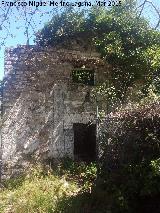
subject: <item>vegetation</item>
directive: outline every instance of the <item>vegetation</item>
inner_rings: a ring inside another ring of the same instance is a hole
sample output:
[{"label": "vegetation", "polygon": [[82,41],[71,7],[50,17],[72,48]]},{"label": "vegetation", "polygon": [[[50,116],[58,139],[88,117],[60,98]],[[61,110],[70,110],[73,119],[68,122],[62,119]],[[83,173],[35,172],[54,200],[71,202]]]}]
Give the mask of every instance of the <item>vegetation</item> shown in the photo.
[{"label": "vegetation", "polygon": [[[159,147],[160,143],[159,96],[160,91],[159,88],[160,83],[159,79],[160,59],[160,32],[152,28],[147,21],[141,15],[142,10],[137,10],[137,0],[132,0],[124,2],[122,7],[114,7],[110,9],[102,8],[94,8],[88,11],[83,11],[78,12],[73,10],[65,11],[59,16],[55,16],[37,35],[37,43],[40,45],[55,45],[64,40],[78,36],[87,35],[89,45],[92,44],[101,54],[102,58],[112,65],[113,69],[108,75],[106,82],[96,87],[93,92],[93,96],[98,97],[102,96],[104,101],[106,100],[110,106],[109,110],[105,108],[104,111],[108,113],[100,126],[101,141],[100,145],[103,152],[100,163],[96,185],[92,186],[92,195],[97,202],[100,202],[100,212],[126,213],[145,212],[160,212],[160,207],[158,200],[160,193],[160,186],[159,159],[160,151]],[[96,212],[93,207],[91,212]]]},{"label": "vegetation", "polygon": [[114,114],[106,118],[101,127],[102,131],[101,132],[103,139],[101,144],[104,151],[103,157],[101,159],[101,169],[102,185],[111,196],[117,208],[112,212],[153,212],[158,213],[160,210],[159,200],[160,192],[160,184],[159,161],[160,151],[159,147],[160,143],[160,133],[159,129],[160,123],[159,99],[155,101],[147,104],[142,103],[138,105],[137,104],[124,107]]},{"label": "vegetation", "polygon": [[[59,14],[55,15],[52,19],[42,30],[37,33],[36,41],[39,46],[53,46],[77,37],[87,37],[87,42],[95,47],[101,54],[102,58],[112,65],[112,72],[108,73],[108,78],[104,84],[98,85],[92,95],[97,97],[102,96],[111,105],[110,110],[104,109],[107,114],[103,119],[100,126],[100,134],[102,155],[98,167],[94,164],[89,165],[83,164],[78,165],[69,160],[65,159],[61,166],[54,170],[33,170],[24,177],[6,183],[5,188],[1,190],[0,199],[0,212],[13,212],[17,213],[24,212],[58,212],[79,213],[83,212],[90,213],[122,213],[149,212],[160,213],[160,207],[159,201],[160,193],[160,102],[160,80],[159,76],[160,66],[160,32],[152,28],[146,20],[141,16],[142,10],[137,10],[137,5],[135,0],[126,0],[121,7],[114,7],[110,9],[102,8],[93,8],[88,11],[80,10],[75,12],[72,7]],[[80,82],[89,80],[82,72],[79,76],[75,75],[75,80]]]},{"label": "vegetation", "polygon": [[109,9],[102,7],[96,7],[87,11],[83,10],[76,11],[72,8],[67,9],[60,14],[53,16],[52,20],[40,31],[37,33],[36,40],[37,44],[43,46],[53,46],[59,43],[79,37],[86,41],[92,45],[100,52],[102,57],[110,64],[112,65],[113,69],[111,73],[109,73],[110,85],[115,88],[115,93],[119,98],[124,99],[128,88],[133,86],[137,81],[142,83],[142,93],[146,94],[148,91],[149,85],[154,83],[157,90],[159,80],[158,76],[160,63],[159,58],[159,52],[160,46],[159,42],[160,38],[160,32],[152,28],[144,18],[140,16],[140,12],[137,8],[137,0],[123,1],[122,7],[113,7]]},{"label": "vegetation", "polygon": [[83,206],[84,200],[87,205],[86,200],[87,196],[91,194],[91,187],[96,177],[96,165],[92,163],[92,164],[86,166],[85,164],[76,164],[72,161],[68,159],[65,159],[63,164],[53,171],[51,168],[45,169],[42,166],[38,165],[29,169],[27,173],[24,176],[9,180],[3,183],[4,188],[1,189],[0,198],[0,212],[5,213],[9,212],[18,213],[47,213],[74,212],[78,212],[77,208],[78,209],[84,209],[88,206]]}]

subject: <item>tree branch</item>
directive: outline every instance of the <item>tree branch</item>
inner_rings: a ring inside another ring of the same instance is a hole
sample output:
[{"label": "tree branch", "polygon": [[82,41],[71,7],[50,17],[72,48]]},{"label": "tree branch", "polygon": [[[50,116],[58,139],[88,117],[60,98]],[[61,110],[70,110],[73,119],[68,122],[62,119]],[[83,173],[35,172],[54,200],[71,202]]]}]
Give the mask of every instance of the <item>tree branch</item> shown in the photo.
[{"label": "tree branch", "polygon": [[147,0],[143,0],[145,1],[137,8],[141,8],[140,12],[138,16],[140,18],[144,9],[144,8],[146,4],[147,3],[151,5],[152,7],[152,9],[153,7],[156,12],[158,16],[158,21],[155,27],[156,30],[159,26],[160,24],[160,10],[154,5],[152,1]]}]

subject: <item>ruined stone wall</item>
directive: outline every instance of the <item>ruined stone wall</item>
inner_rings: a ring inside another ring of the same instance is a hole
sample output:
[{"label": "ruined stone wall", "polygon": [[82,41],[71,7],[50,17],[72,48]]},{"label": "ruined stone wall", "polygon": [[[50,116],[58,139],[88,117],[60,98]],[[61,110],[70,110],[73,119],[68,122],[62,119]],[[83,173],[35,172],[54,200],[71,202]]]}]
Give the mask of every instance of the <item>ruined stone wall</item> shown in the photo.
[{"label": "ruined stone wall", "polygon": [[95,105],[94,101],[86,101],[86,96],[93,87],[74,83],[71,74],[73,69],[83,67],[94,69],[97,83],[103,79],[108,66],[102,62],[98,54],[93,51],[83,51],[53,48],[43,49],[32,46],[24,46],[22,47],[6,49],[5,58],[5,76],[3,82],[3,97],[2,110],[3,116],[2,137],[2,150],[3,174],[11,175],[21,171],[29,162],[37,160],[43,160],[49,158],[53,158],[62,157],[66,155],[73,157],[73,146],[74,140],[73,127],[73,123],[85,123],[95,119]]}]

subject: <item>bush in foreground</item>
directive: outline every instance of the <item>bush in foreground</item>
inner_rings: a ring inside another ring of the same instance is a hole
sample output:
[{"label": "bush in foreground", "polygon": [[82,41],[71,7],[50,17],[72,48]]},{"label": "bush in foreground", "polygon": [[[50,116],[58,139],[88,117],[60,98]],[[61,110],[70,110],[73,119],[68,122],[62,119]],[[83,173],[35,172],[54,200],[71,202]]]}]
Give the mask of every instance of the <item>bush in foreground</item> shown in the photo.
[{"label": "bush in foreground", "polygon": [[160,212],[160,206],[159,202],[160,192],[160,119],[160,105],[159,100],[155,102],[147,105],[136,106],[132,105],[132,107],[123,109],[115,113],[109,115],[103,123],[101,127],[103,139],[102,147],[104,151],[101,161],[102,165],[101,175],[103,188],[112,196],[112,211],[118,213],[123,212],[131,213],[140,212],[152,212],[156,213]]}]

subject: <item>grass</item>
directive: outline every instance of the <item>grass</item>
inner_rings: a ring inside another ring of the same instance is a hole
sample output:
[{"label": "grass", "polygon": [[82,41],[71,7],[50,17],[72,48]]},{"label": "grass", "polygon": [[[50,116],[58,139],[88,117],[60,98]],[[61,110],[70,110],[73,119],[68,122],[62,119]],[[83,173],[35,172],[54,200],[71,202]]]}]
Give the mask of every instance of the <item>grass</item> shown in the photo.
[{"label": "grass", "polygon": [[96,167],[92,164],[88,166],[84,164],[79,165],[69,162],[68,164],[64,164],[59,167],[56,171],[51,170],[43,171],[42,167],[38,166],[35,168],[30,169],[26,175],[18,178],[7,181],[4,184],[5,187],[0,191],[0,213],[59,213],[63,212],[68,213],[74,212],[72,213],[84,212],[91,212],[89,210],[90,206],[88,206],[89,201],[89,197],[91,186],[96,176]]}]

